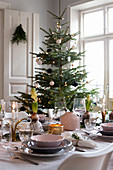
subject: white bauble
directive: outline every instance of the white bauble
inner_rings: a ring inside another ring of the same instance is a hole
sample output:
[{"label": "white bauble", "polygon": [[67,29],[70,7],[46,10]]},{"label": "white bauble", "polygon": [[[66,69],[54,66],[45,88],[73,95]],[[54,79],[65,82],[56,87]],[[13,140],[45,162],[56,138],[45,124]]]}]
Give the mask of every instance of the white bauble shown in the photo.
[{"label": "white bauble", "polygon": [[37,63],[38,65],[42,65],[42,61],[40,59]]},{"label": "white bauble", "polygon": [[49,85],[50,83],[50,86],[52,86],[54,85],[54,81],[50,81]]},{"label": "white bauble", "polygon": [[61,42],[61,39],[57,39],[56,42],[58,44],[62,43]]}]

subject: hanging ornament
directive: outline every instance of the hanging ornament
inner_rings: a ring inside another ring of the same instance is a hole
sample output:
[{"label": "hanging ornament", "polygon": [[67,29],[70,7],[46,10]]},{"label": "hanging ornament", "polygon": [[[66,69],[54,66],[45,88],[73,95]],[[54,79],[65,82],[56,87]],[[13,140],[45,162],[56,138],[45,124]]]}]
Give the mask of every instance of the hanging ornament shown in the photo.
[{"label": "hanging ornament", "polygon": [[64,86],[67,86],[67,82],[66,81]]},{"label": "hanging ornament", "polygon": [[61,39],[57,39],[56,42],[58,44],[62,43],[61,42]]},{"label": "hanging ornament", "polygon": [[75,45],[73,45],[72,48],[73,50],[76,49]]},{"label": "hanging ornament", "polygon": [[48,73],[52,73],[52,69],[50,67],[47,71]]},{"label": "hanging ornament", "polygon": [[42,65],[42,61],[38,59],[37,63],[38,65]]},{"label": "hanging ornament", "polygon": [[37,58],[36,61],[37,62],[40,60]]},{"label": "hanging ornament", "polygon": [[51,49],[47,49],[47,52],[51,52],[53,50]]},{"label": "hanging ornament", "polygon": [[60,30],[61,26],[61,25],[57,25],[57,26]]},{"label": "hanging ornament", "polygon": [[72,63],[72,68],[74,66]]},{"label": "hanging ornament", "polygon": [[50,83],[50,86],[52,86],[54,85],[54,81],[50,81],[49,85]]},{"label": "hanging ornament", "polygon": [[45,36],[45,40],[49,39],[47,38],[49,37]]},{"label": "hanging ornament", "polygon": [[37,88],[38,87],[38,83],[36,81],[35,83],[35,87]]},{"label": "hanging ornament", "polygon": [[79,85],[78,84],[75,80],[72,85],[75,87]]}]

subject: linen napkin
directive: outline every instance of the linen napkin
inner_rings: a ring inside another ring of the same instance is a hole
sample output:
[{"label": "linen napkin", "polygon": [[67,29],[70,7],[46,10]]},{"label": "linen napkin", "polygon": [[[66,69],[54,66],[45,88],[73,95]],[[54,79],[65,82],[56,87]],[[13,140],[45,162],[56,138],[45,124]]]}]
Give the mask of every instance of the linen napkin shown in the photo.
[{"label": "linen napkin", "polygon": [[[72,141],[72,144],[77,146],[90,148],[94,149],[92,148],[97,148],[97,143],[96,143],[92,140],[86,136],[83,136],[79,133],[70,131],[66,131],[62,133],[62,136],[66,139]],[[76,139],[72,137],[73,133],[76,137]]]}]

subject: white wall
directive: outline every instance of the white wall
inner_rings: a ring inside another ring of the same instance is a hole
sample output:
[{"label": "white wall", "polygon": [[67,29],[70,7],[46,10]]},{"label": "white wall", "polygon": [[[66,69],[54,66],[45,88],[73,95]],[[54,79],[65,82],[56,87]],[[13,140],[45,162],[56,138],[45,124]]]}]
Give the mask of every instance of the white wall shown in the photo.
[{"label": "white wall", "polygon": [[[10,9],[17,10],[26,11],[35,13],[39,13],[39,27],[41,27],[45,29],[46,30],[48,30],[48,28],[51,28],[53,24],[52,25],[52,21],[53,21],[51,16],[50,15],[47,11],[47,10],[54,11],[54,2],[58,0],[0,0],[2,2],[6,2],[10,4]],[[41,30],[40,32],[39,37],[39,45],[42,46],[42,40],[44,40],[44,34]]]}]

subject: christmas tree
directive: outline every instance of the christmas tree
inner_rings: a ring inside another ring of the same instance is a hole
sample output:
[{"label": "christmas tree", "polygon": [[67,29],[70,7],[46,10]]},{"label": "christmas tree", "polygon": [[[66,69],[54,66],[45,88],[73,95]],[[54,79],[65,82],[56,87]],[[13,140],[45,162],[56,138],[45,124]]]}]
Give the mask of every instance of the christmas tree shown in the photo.
[{"label": "christmas tree", "polygon": [[[84,97],[88,95],[86,94],[95,94],[96,92],[93,88],[93,90],[89,92],[85,87],[85,86],[87,82],[85,80],[87,76],[87,74],[85,70],[85,66],[80,66],[74,67],[74,62],[76,61],[80,61],[83,56],[84,58],[84,52],[76,52],[75,50],[76,40],[77,42],[76,37],[79,33],[79,32],[72,34],[69,33],[69,28],[68,23],[64,23],[64,19],[63,17],[66,10],[66,9],[61,13],[60,5],[59,6],[59,14],[58,16],[49,11],[48,11],[53,17],[56,22],[56,25],[53,30],[49,28],[49,31],[47,31],[42,28],[40,29],[46,34],[43,43],[46,47],[46,49],[44,49],[40,47],[40,52],[38,53],[31,53],[36,59],[36,61],[38,65],[42,65],[44,67],[37,67],[35,73],[35,77],[30,77],[34,79],[34,85],[29,87],[34,88],[36,88],[36,90],[38,94],[38,113],[43,113],[43,110],[46,109],[55,108],[55,103],[60,103],[62,108],[66,111],[67,111],[67,109],[71,111],[73,107],[73,101],[75,97],[83,98]],[[31,94],[25,94],[27,93],[18,92],[22,95],[20,97],[16,97],[23,105],[26,109],[29,114],[31,111],[31,105],[32,101]],[[72,47],[68,48],[67,44],[71,42],[73,43]]]}]

